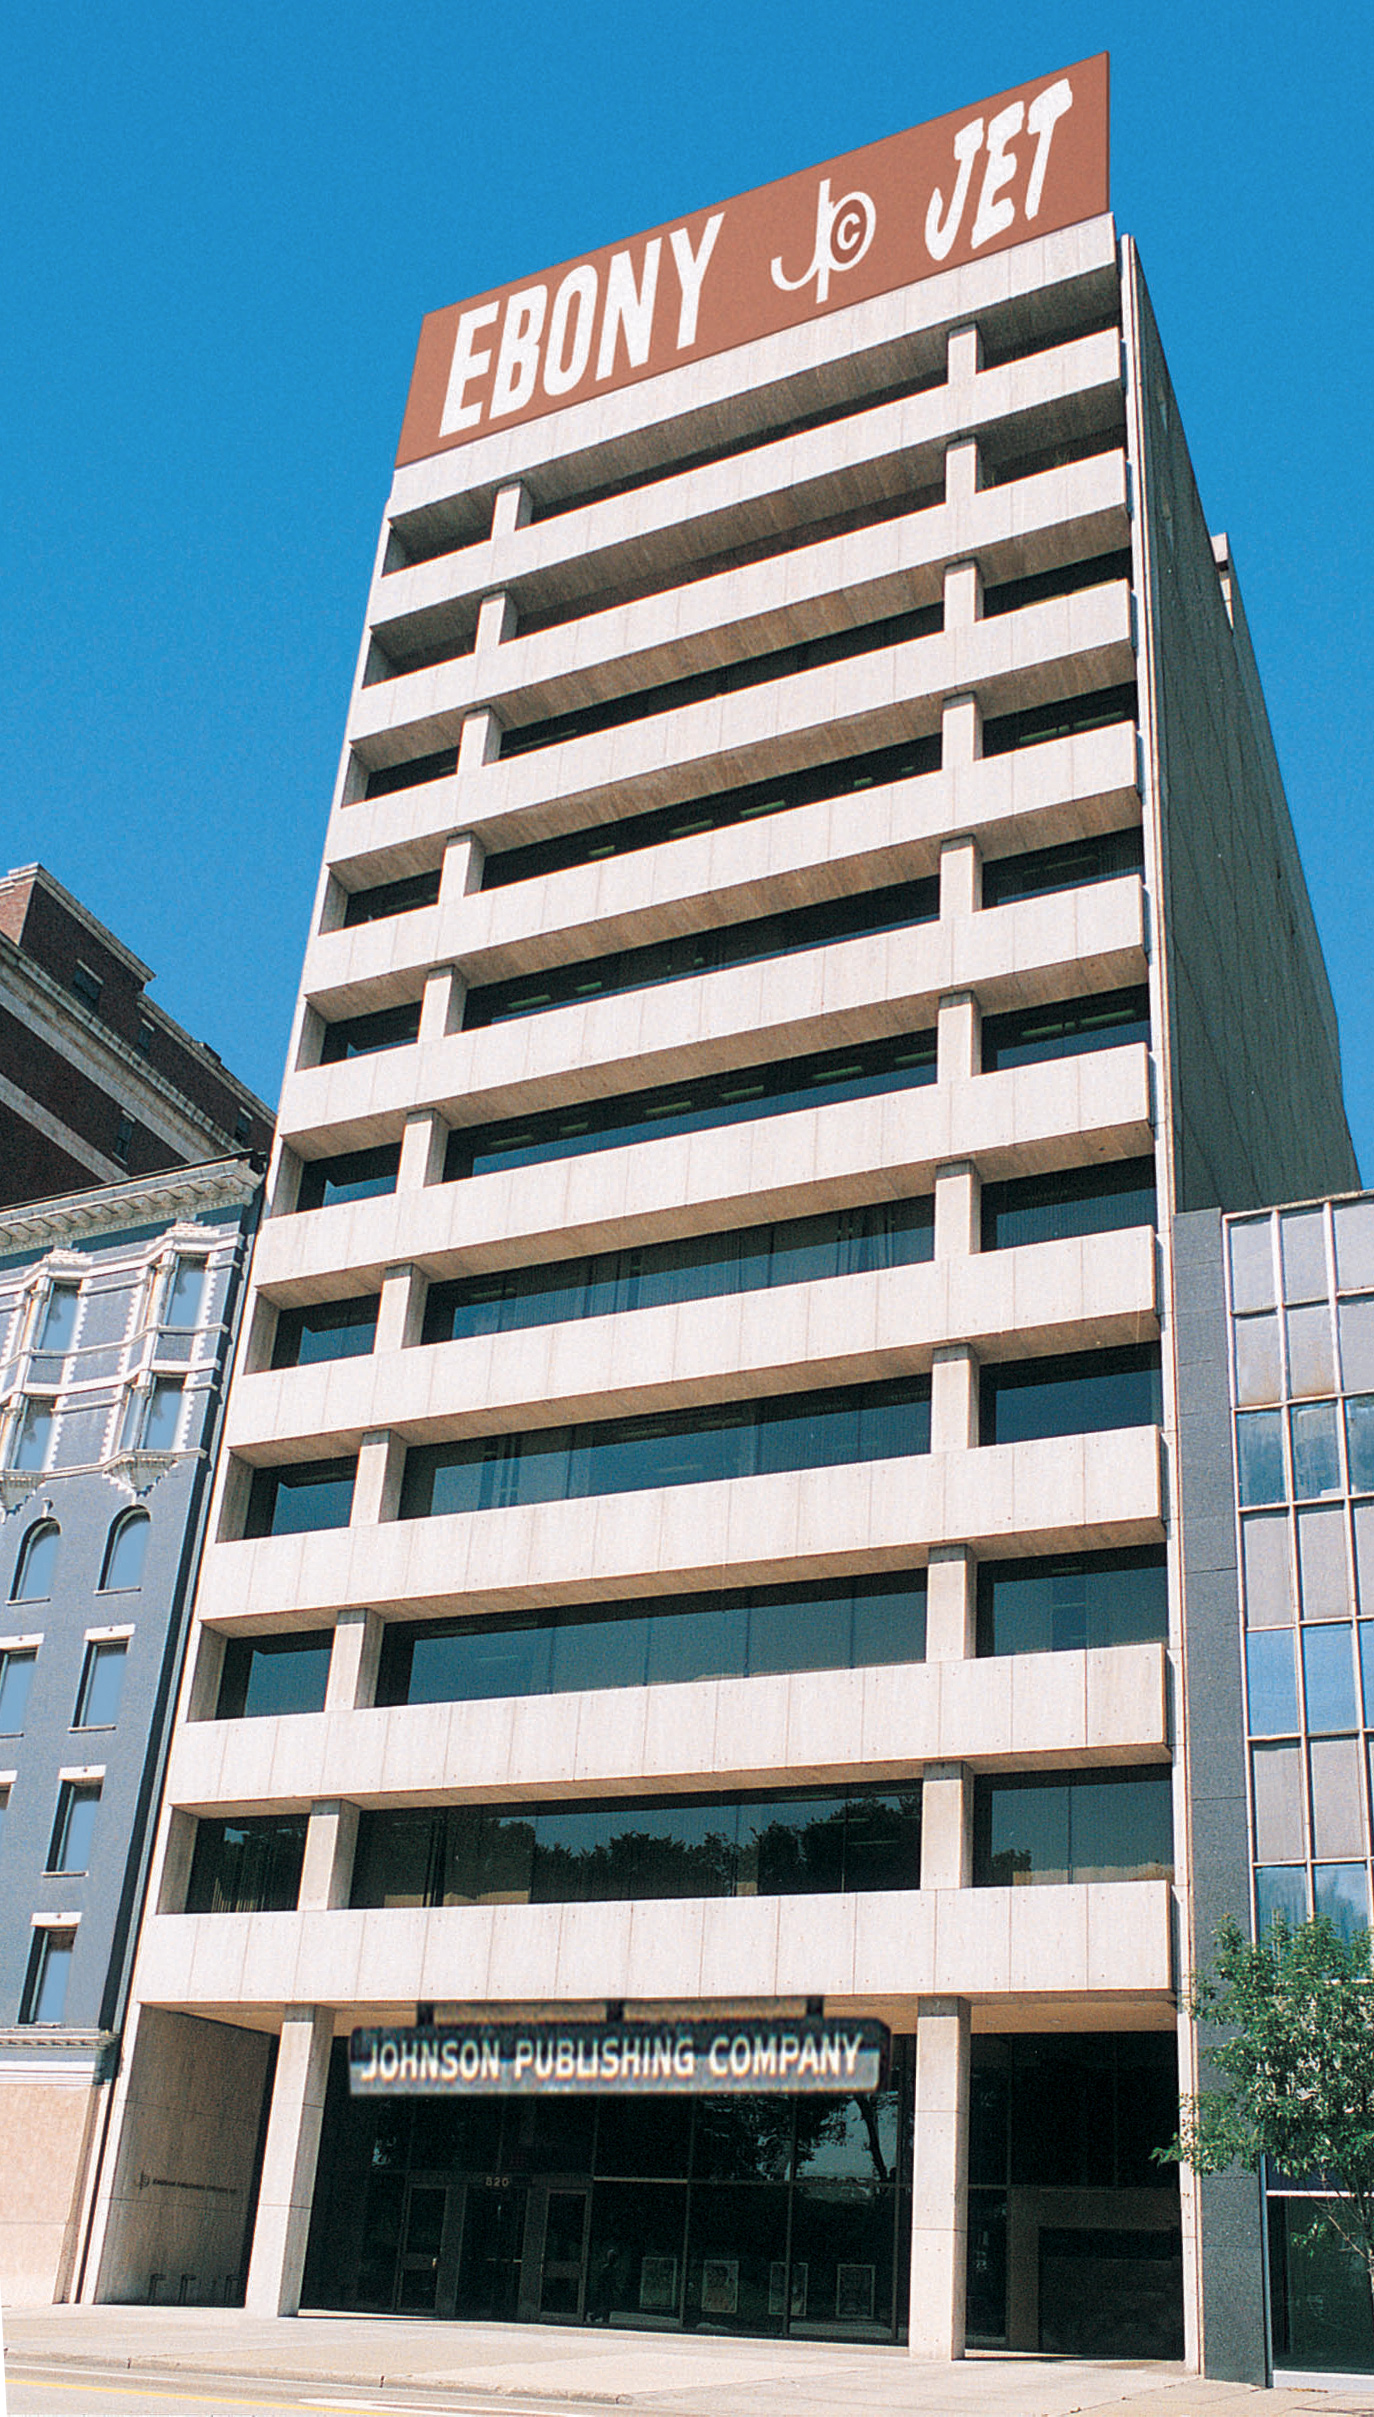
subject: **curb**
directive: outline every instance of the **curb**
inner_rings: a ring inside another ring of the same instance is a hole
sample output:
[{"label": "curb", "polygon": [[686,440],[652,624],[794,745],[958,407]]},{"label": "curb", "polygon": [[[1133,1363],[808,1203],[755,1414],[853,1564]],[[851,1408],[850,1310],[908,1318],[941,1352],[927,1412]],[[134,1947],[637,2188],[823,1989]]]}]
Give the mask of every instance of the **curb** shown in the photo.
[{"label": "curb", "polygon": [[7,2342],[4,2354],[5,2368],[66,2367],[209,2377],[232,2377],[245,2382],[281,2384],[330,2384],[346,2388],[402,2390],[505,2400],[515,2406],[561,2400],[591,2407],[623,2408],[635,2405],[632,2396],[562,2388],[552,2391],[480,2383],[456,2384],[450,2379],[435,2383],[410,2373],[342,2372],[337,2369],[283,2369],[235,2366],[229,2359],[214,2362],[165,2354],[125,2355],[84,2350],[58,2351],[48,2349],[29,2351]]}]

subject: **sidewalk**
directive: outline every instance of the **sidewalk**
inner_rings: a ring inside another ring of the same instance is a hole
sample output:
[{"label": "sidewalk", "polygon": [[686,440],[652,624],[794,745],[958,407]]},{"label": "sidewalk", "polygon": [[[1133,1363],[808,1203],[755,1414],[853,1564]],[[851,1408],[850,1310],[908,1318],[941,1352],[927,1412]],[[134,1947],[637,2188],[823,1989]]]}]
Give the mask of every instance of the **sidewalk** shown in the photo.
[{"label": "sidewalk", "polygon": [[522,2400],[566,2399],[586,2406],[662,2412],[662,2417],[889,2417],[1073,2417],[1089,2410],[1124,2417],[1374,2417],[1374,2377],[1336,2381],[1326,2391],[1285,2382],[1274,2393],[1190,2378],[1177,2366],[1076,2362],[982,2354],[955,2365],[930,2366],[896,2350],[532,2326],[443,2325],[419,2320],[323,2315],[269,2321],[226,2310],[103,2306],[5,2311],[4,2330],[10,2364],[113,2363],[149,2375],[215,2373],[266,2381],[414,2389],[511,2399],[514,2417]]}]

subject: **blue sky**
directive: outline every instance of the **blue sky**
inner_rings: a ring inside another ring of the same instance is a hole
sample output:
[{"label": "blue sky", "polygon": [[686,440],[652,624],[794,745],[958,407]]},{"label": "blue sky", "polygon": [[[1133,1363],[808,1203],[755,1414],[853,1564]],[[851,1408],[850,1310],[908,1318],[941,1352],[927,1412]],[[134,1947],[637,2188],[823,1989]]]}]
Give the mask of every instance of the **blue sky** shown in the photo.
[{"label": "blue sky", "polygon": [[258,0],[97,10],[55,0],[11,18],[6,60],[4,526],[4,864],[41,859],[156,969],[155,996],[271,1101],[276,1095],[378,527],[422,313],[1108,48],[1113,56],[1113,207],[1141,246],[1210,520],[1231,535],[1340,1014],[1352,1126],[1366,1175],[1374,1180],[1370,816],[1370,93],[1374,21],[1359,10],[1149,2],[923,9],[884,0],[701,0],[691,9],[410,1],[399,9]]}]

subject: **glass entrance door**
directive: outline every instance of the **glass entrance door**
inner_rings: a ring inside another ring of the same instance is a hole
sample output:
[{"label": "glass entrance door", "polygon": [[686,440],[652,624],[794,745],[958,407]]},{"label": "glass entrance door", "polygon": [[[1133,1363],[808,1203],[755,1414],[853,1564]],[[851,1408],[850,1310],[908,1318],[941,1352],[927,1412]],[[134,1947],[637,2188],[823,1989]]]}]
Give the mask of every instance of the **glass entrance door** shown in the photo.
[{"label": "glass entrance door", "polygon": [[455,2270],[462,2219],[462,2191],[440,2184],[415,2181],[408,2185],[397,2258],[394,2305],[400,2313],[453,2315]]},{"label": "glass entrance door", "polygon": [[589,2190],[551,2188],[547,2192],[538,2308],[541,2316],[565,2316],[577,2322],[583,2314],[583,2283]]},{"label": "glass entrance door", "polygon": [[461,2318],[499,2322],[516,2320],[519,2310],[528,2196],[528,2186],[499,2176],[468,2183],[457,2276],[454,2312]]}]

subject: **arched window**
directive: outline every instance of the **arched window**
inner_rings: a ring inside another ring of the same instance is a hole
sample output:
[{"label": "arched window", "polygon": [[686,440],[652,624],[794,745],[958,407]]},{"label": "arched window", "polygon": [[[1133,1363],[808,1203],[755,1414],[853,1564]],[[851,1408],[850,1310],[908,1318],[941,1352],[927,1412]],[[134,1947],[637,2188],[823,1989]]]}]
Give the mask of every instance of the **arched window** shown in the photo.
[{"label": "arched window", "polygon": [[150,1523],[149,1514],[141,1509],[132,1509],[122,1514],[114,1521],[109,1532],[100,1584],[101,1591],[130,1590],[139,1588]]},{"label": "arched window", "polygon": [[55,1520],[41,1520],[29,1529],[21,1544],[10,1600],[17,1601],[47,1598],[51,1594],[60,1530]]}]

